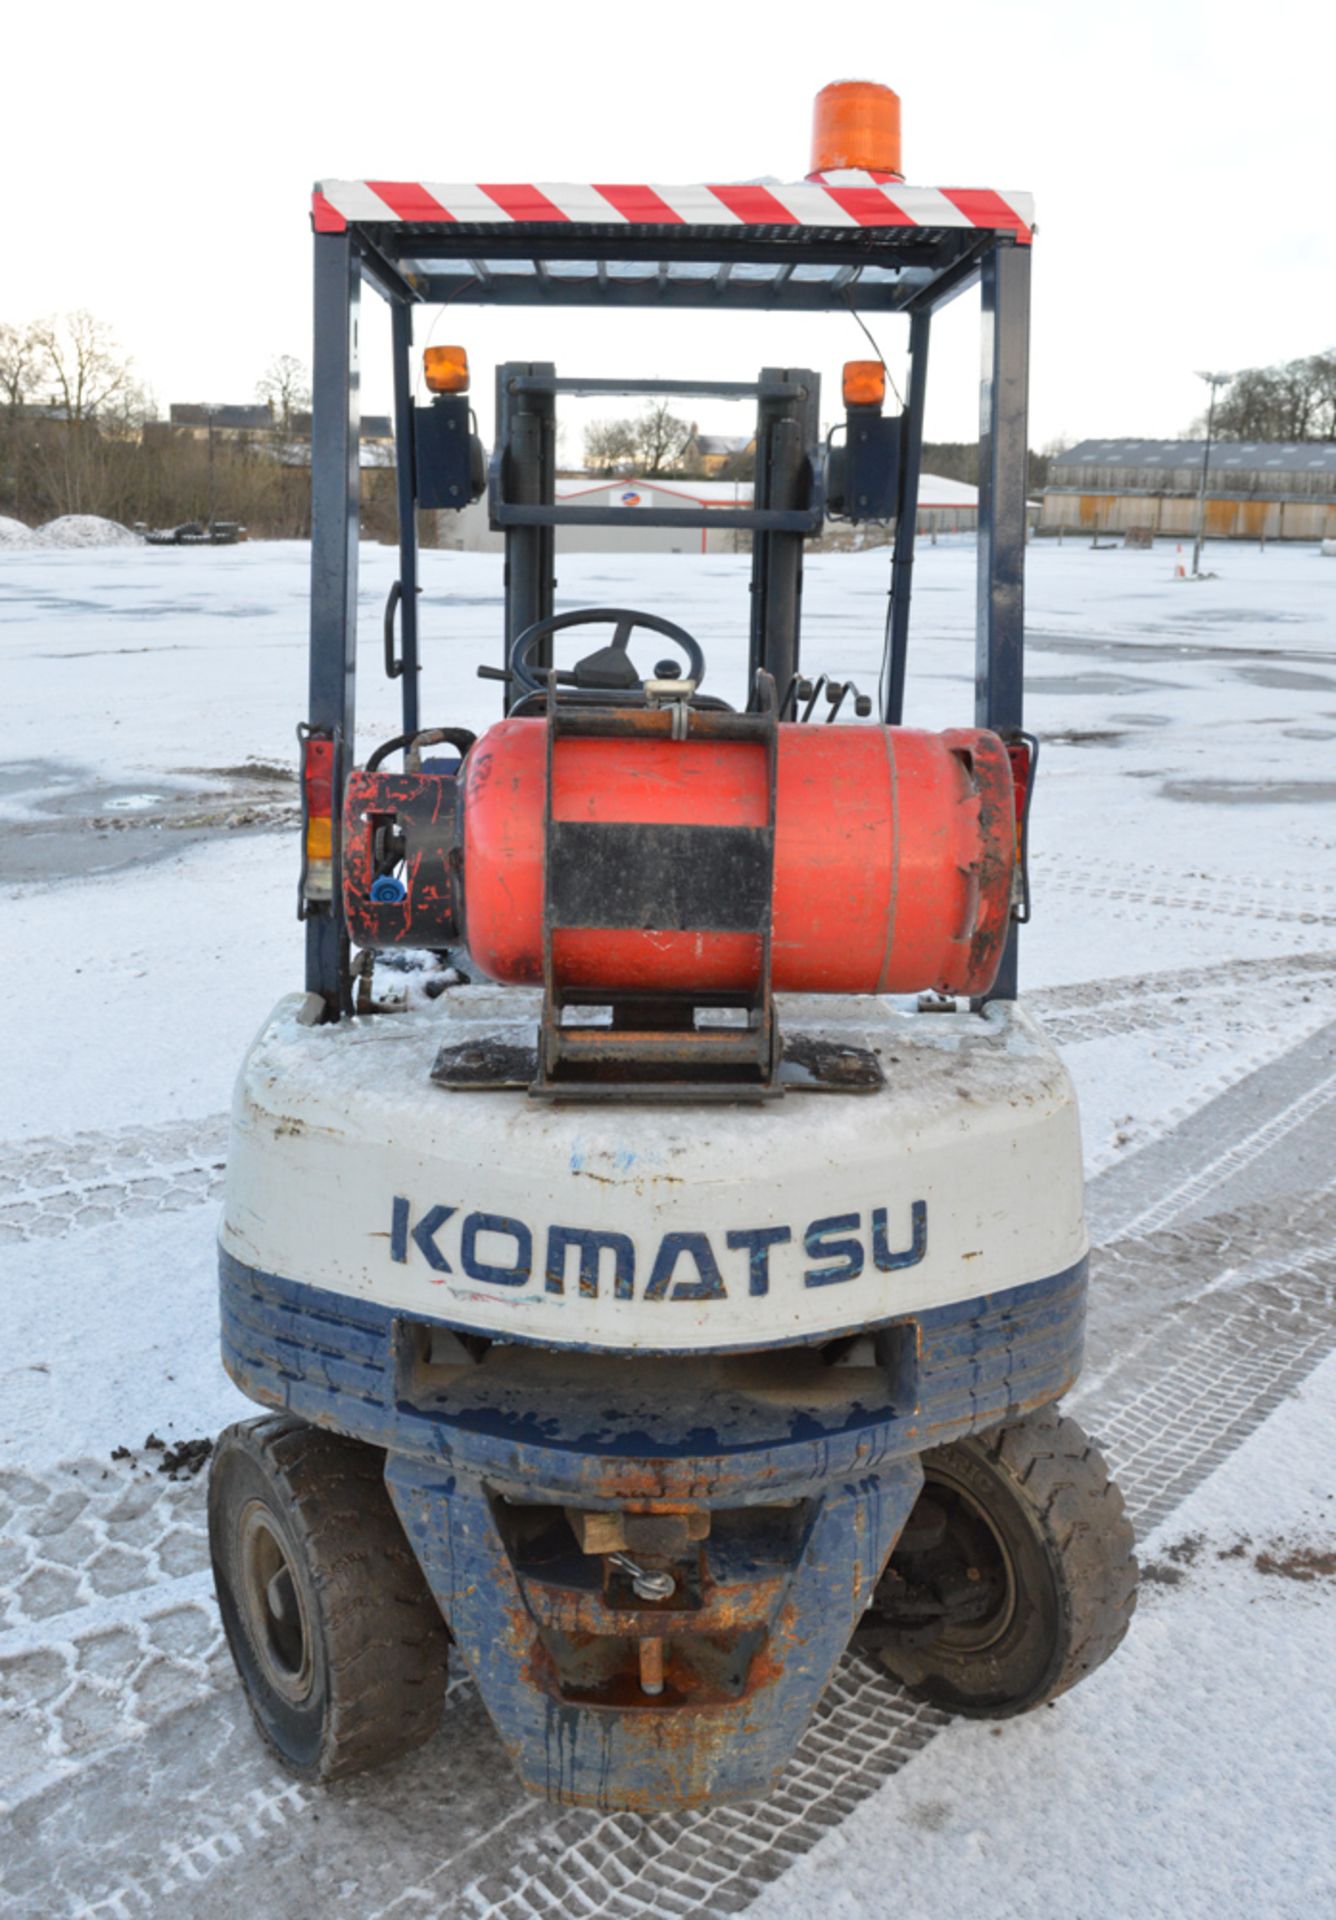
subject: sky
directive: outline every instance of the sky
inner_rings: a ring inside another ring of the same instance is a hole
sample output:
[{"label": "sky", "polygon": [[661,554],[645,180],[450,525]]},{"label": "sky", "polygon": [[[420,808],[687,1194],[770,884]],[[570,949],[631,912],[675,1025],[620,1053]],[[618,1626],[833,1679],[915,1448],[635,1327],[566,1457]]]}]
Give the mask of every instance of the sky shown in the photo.
[{"label": "sky", "polygon": [[[0,141],[0,318],[16,322],[84,306],[110,323],[156,400],[246,401],[274,354],[310,355],[309,190],[316,178],[699,181],[801,176],[807,171],[812,97],[831,78],[881,79],[902,95],[904,170],[910,184],[1030,190],[1036,198],[1030,442],[1184,433],[1203,406],[1197,371],[1269,363],[1336,345],[1336,226],[1329,209],[1336,148],[1330,105],[1331,14],[1321,0],[1126,0],[1114,12],[1052,0],[910,8],[776,4],[534,4],[398,9],[233,0],[222,12],[133,0],[115,8],[71,0],[54,35],[46,11],[28,5],[6,23]],[[492,365],[505,358],[551,358],[565,375],[752,378],[762,364],[815,365],[833,418],[841,362],[868,352],[850,316],[651,316],[468,311],[433,333],[469,347],[484,433]],[[978,307],[971,294],[935,322],[926,427],[929,440],[977,437]],[[371,295],[362,332],[365,410],[389,408],[388,325]],[[904,370],[906,321],[882,318],[873,325],[896,378]],[[737,412],[691,408],[705,428],[744,431]],[[567,423],[566,457],[579,454],[580,418]]]}]

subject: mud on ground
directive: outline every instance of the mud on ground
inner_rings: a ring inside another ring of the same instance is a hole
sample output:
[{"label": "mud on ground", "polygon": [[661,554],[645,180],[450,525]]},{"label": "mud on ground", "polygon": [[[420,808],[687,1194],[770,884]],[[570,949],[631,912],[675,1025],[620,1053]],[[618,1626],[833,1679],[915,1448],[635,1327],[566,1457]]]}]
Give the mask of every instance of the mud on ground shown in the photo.
[{"label": "mud on ground", "polygon": [[295,770],[259,760],[218,768],[182,768],[171,774],[146,773],[143,782],[107,781],[86,765],[56,760],[25,760],[0,767],[0,885],[51,883],[82,879],[163,859],[224,833],[270,830],[295,824],[300,813]]}]

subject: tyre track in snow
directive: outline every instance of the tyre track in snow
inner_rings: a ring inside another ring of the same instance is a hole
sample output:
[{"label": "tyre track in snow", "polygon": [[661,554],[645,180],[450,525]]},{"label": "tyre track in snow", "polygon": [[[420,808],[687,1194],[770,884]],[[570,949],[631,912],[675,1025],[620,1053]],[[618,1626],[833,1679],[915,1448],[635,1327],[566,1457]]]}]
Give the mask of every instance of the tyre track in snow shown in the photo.
[{"label": "tyre track in snow", "polygon": [[[0,1683],[38,1739],[28,1782],[47,1791],[16,1813],[10,1888],[21,1912],[132,1920],[158,1913],[226,1914],[250,1900],[275,1913],[310,1911],[312,1820],[320,1819],[354,1877],[318,1885],[319,1905],[361,1916],[485,1915],[524,1920],[561,1910],[624,1920],[654,1912],[704,1916],[739,1910],[925,1745],[946,1720],[908,1700],[863,1656],[846,1656],[778,1792],[762,1805],[652,1818],[549,1808],[518,1793],[471,1683],[454,1681],[443,1735],[414,1762],[327,1795],[297,1788],[267,1767],[252,1736],[218,1639],[204,1573],[184,1573],[90,1606],[20,1622],[0,1644]],[[1142,1532],[1165,1516],[1336,1347],[1336,1189],[1320,1182],[1295,1189],[1274,1178],[1312,1153],[1330,1160],[1331,1100],[1309,1098],[1330,1070],[1306,1043],[1177,1131],[1093,1184],[1092,1201],[1112,1230],[1097,1254],[1092,1332],[1108,1363],[1088,1374],[1069,1404],[1107,1448]],[[160,1639],[184,1636],[173,1649],[161,1714],[142,1696]],[[61,1850],[67,1800],[84,1828],[103,1821],[101,1841]],[[202,1516],[202,1487],[161,1485],[163,1505]],[[142,1794],[156,1781],[167,1835],[143,1834]],[[70,1487],[52,1475],[49,1499],[29,1502],[39,1529]],[[1111,1339],[1104,1324],[1130,1303],[1141,1303],[1129,1336]],[[102,1691],[84,1686],[87,1647],[106,1652]],[[44,1562],[59,1565],[59,1528],[38,1533]],[[1212,1203],[1249,1188],[1274,1186],[1215,1212]],[[375,1838],[388,1821],[397,1838],[388,1855]],[[1252,1114],[1251,1136],[1240,1139],[1236,1111]],[[441,1851],[441,1821],[448,1815],[453,1844]],[[90,1690],[100,1701],[101,1737],[89,1706]],[[1165,1186],[1178,1194],[1163,1220]]]},{"label": "tyre track in snow", "polygon": [[1234,877],[1148,865],[1112,863],[1095,870],[1083,869],[1056,853],[1036,853],[1032,859],[1034,891],[1039,904],[1052,894],[1137,909],[1158,909],[1178,915],[1225,916],[1232,920],[1326,929],[1336,926],[1336,885],[1290,875]]},{"label": "tyre track in snow", "polygon": [[228,1127],[226,1113],[199,1120],[98,1132],[79,1132],[65,1140],[38,1138],[6,1146],[0,1166],[0,1246],[95,1228],[119,1219],[183,1210],[213,1198],[221,1191]]},{"label": "tyre track in snow", "polygon": [[1319,1000],[1336,1011],[1336,949],[1222,963],[1209,969],[1181,968],[1042,989],[1025,995],[1025,1003],[1059,1047],[1128,1034],[1218,1021],[1222,1013],[1255,1014],[1260,1000],[1274,1007]]}]

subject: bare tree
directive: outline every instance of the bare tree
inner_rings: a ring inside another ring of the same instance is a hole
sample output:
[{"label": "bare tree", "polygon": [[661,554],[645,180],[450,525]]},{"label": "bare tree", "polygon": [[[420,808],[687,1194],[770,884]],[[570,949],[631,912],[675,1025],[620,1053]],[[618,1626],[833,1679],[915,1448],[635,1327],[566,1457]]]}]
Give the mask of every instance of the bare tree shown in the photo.
[{"label": "bare tree", "polygon": [[294,414],[310,410],[311,396],[309,375],[305,364],[293,355],[281,354],[272,359],[256,387],[257,398],[268,402],[276,414],[285,436],[291,433]]},{"label": "bare tree", "polygon": [[152,406],[148,395],[137,385],[132,361],[119,346],[110,327],[84,309],[64,316],[39,320],[30,329],[34,365],[28,392],[46,404],[26,455],[31,491],[57,513],[91,512],[116,494],[129,449],[137,447],[139,431]]},{"label": "bare tree", "polygon": [[691,425],[672,412],[665,401],[650,405],[631,423],[635,439],[636,461],[647,475],[655,475],[675,466],[685,453],[692,436]]},{"label": "bare tree", "polygon": [[1314,382],[1317,399],[1315,411],[1315,425],[1318,437],[1327,440],[1336,440],[1336,347],[1312,357],[1310,363],[1314,371]]},{"label": "bare tree", "polygon": [[38,351],[31,327],[20,328],[6,322],[0,322],[0,397],[8,409],[16,409],[31,396],[37,369]]},{"label": "bare tree", "polygon": [[31,328],[20,328],[6,322],[0,322],[0,443],[0,495],[18,516],[28,490],[28,470],[31,463],[31,445],[24,429],[23,409],[32,391],[37,356]]},{"label": "bare tree", "polygon": [[31,329],[38,376],[68,424],[79,425],[96,420],[127,417],[143,399],[134,381],[132,361],[119,347],[109,326],[83,309],[68,315],[40,320]]},{"label": "bare tree", "polygon": [[594,420],[584,431],[584,454],[586,466],[609,476],[615,472],[618,466],[634,459],[636,451],[636,424],[627,419]]}]

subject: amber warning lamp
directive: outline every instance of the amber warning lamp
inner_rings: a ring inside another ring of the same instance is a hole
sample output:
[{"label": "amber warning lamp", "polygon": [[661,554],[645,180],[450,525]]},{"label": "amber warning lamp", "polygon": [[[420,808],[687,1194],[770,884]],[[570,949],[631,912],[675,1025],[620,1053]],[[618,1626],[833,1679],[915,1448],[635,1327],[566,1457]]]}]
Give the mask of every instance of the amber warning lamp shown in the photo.
[{"label": "amber warning lamp", "polygon": [[831,515],[857,522],[890,520],[896,512],[902,422],[899,416],[883,417],[888,373],[882,360],[864,359],[845,362],[842,373],[842,396],[846,412],[843,445],[829,447],[827,459],[827,507]]},{"label": "amber warning lamp", "polygon": [[872,81],[846,80],[830,83],[817,94],[814,107],[810,178],[833,171],[860,170],[901,180],[900,98],[891,88]]},{"label": "amber warning lamp", "polygon": [[858,406],[882,407],[885,399],[886,373],[883,363],[878,360],[855,360],[844,363],[842,379],[842,398],[846,408]]},{"label": "amber warning lamp", "polygon": [[461,345],[430,346],[425,349],[423,359],[425,385],[433,394],[466,393],[469,386],[469,373],[467,352]]}]

